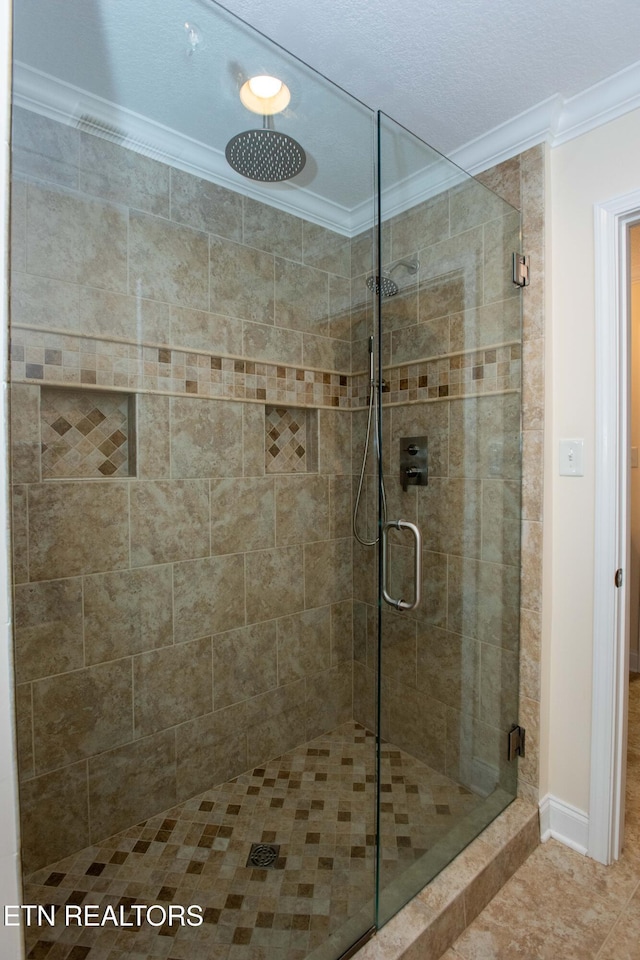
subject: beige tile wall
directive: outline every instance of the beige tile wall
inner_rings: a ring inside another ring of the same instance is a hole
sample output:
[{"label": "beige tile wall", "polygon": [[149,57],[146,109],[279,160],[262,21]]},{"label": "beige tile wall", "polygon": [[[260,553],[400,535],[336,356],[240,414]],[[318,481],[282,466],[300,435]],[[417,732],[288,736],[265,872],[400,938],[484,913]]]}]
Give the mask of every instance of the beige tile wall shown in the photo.
[{"label": "beige tile wall", "polygon": [[[13,498],[20,755],[26,866],[38,866],[240,772],[350,717],[374,724],[375,574],[372,551],[351,542],[352,476],[358,472],[366,417],[359,409],[367,393],[366,378],[348,375],[366,368],[366,342],[372,319],[365,279],[371,269],[371,237],[353,241],[93,137],[17,111],[14,139],[14,273]],[[489,716],[518,714],[499,692],[496,677],[514,677],[513,641],[518,589],[517,457],[518,397],[520,362],[516,301],[504,272],[469,265],[473,251],[517,248],[514,216],[473,183],[397,217],[384,243],[389,257],[420,256],[420,281],[394,298],[382,339],[392,404],[385,444],[392,466],[400,435],[429,434],[431,486],[402,494],[394,471],[387,481],[391,513],[418,519],[425,529],[424,608],[420,618],[385,613],[383,733],[443,771],[468,779],[468,757],[495,763],[496,743]],[[128,480],[44,482],[40,462],[39,385],[45,381],[137,391],[137,478]],[[525,398],[525,536],[521,691],[535,750],[539,613],[535,578],[540,528],[541,421],[534,383]],[[307,406],[316,419],[319,441],[312,472],[291,476],[267,471],[264,402]],[[542,160],[534,151],[494,174],[493,188],[522,189],[523,218],[534,260]],[[525,382],[540,348],[540,294],[525,292]],[[83,817],[58,818],[55,836],[46,830],[72,792]],[[521,765],[521,791],[532,795],[538,777],[531,760]],[[363,508],[371,531],[376,496],[368,480]],[[128,706],[107,705],[107,677]],[[394,549],[401,581],[410,558],[400,544]],[[106,720],[100,732],[95,727],[96,703]],[[71,691],[76,711],[60,709]],[[506,424],[506,443],[491,451]]]},{"label": "beige tile wall", "polygon": [[[383,243],[391,262],[399,257],[418,257],[419,275],[400,282],[400,294],[383,304],[385,376],[389,377],[385,399],[392,401],[385,450],[392,471],[397,464],[399,437],[428,434],[430,485],[402,493],[395,472],[386,477],[390,515],[419,522],[424,538],[423,602],[419,616],[387,612],[383,618],[382,717],[384,735],[464,783],[489,788],[496,777],[513,788],[513,769],[504,769],[504,730],[518,720],[527,727],[527,759],[519,761],[519,793],[536,800],[538,748],[542,433],[542,370],[537,360],[542,354],[544,265],[543,260],[543,152],[538,148],[486,173],[481,179],[522,212],[522,243],[516,217],[501,200],[471,181],[384,224]],[[357,719],[370,724],[374,718],[375,594],[362,549],[354,550],[354,707]],[[523,294],[524,385],[522,522],[520,512],[520,310],[510,276],[510,256],[522,247],[531,258],[533,282]],[[475,363],[483,367],[477,392],[483,394],[486,379],[501,375],[503,395],[454,399],[459,358],[435,359],[462,350],[473,375]],[[413,357],[430,353],[430,404],[403,405],[402,388],[408,400],[420,400],[420,369],[394,366]],[[392,550],[397,596],[411,592],[411,549],[397,544]],[[367,487],[370,524],[376,496],[374,485]],[[354,437],[363,435],[362,415],[354,414]],[[517,655],[518,621],[522,620],[521,659]]]},{"label": "beige tile wall", "polygon": [[[314,736],[351,717],[351,477],[325,473],[292,476],[264,474],[264,424],[257,439],[262,457],[262,475],[234,476],[235,470],[254,472],[254,451],[225,467],[210,459],[188,471],[201,476],[182,478],[189,457],[171,456],[174,479],[35,481],[14,486],[15,624],[23,816],[28,869],[86,841],[86,835],[55,815],[68,787],[60,772],[85,770],[80,789],[92,812],[87,834],[93,840],[185,798],[193,782],[199,790],[287,749],[295,742]],[[243,434],[242,405],[193,399],[167,410],[171,447],[190,449],[200,433],[199,406],[230,407],[226,420],[207,419],[210,447],[227,443],[231,423]],[[127,794],[132,758],[147,765],[148,789],[138,789],[139,808]],[[38,404],[39,387],[19,385],[12,406],[17,419]],[[219,740],[223,712],[241,707],[231,740]],[[39,817],[56,826],[50,843],[29,839]],[[335,440],[322,441],[335,424],[320,417],[320,451],[330,451]],[[153,421],[139,425],[144,446],[154,444]],[[269,711],[268,731],[259,720],[261,709]],[[113,811],[100,793],[107,784]],[[191,417],[182,405],[193,404]]]},{"label": "beige tile wall", "polygon": [[523,291],[522,478],[522,538],[519,669],[520,693],[519,707],[521,722],[527,729],[527,757],[519,761],[518,795],[536,804],[539,798],[540,668],[541,648],[543,501],[544,377],[545,296],[545,172],[547,159],[544,145],[539,145],[483,174],[481,178],[489,187],[520,208],[522,220],[522,250],[530,256],[532,284]]},{"label": "beige tile wall", "polygon": [[[24,863],[27,871],[132,824],[352,718],[351,413],[327,408],[347,401],[345,376],[350,370],[350,250],[343,238],[118,147],[16,110],[15,175],[13,314],[14,375],[12,409],[16,673]],[[134,389],[137,474],[100,479],[53,476],[42,443],[52,397],[91,405],[107,395],[81,387]],[[292,411],[306,428],[303,473],[269,457],[264,402],[268,391],[275,402],[302,398],[322,408]],[[282,361],[319,363],[319,375],[301,380]],[[190,397],[203,382],[217,384],[228,399],[212,399],[213,389]],[[342,317],[330,316],[330,303],[338,303]],[[55,395],[46,383],[66,387]]]}]

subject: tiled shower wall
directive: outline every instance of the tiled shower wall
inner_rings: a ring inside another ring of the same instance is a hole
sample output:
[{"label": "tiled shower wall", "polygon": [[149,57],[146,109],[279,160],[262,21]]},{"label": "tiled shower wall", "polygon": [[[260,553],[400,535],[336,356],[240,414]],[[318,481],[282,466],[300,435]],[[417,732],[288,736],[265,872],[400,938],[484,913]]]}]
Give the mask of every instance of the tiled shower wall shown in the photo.
[{"label": "tiled shower wall", "polygon": [[[400,517],[418,524],[423,534],[423,601],[415,613],[383,612],[382,689],[382,732],[393,742],[459,782],[488,793],[495,785],[514,786],[514,770],[505,767],[504,730],[517,721],[520,512],[520,309],[518,292],[510,280],[511,253],[519,248],[519,217],[502,199],[472,180],[383,223],[382,244],[388,263],[404,258],[420,261],[419,275],[395,271],[400,293],[383,302],[383,347],[390,408],[386,422],[388,518]],[[356,580],[356,600],[354,604],[355,717],[365,724],[373,721],[376,605],[374,582],[370,575]],[[428,486],[402,489],[399,480],[400,438],[428,435]],[[391,595],[408,599],[412,594],[412,546],[397,539],[391,548]],[[428,383],[428,397],[422,391],[422,357],[431,357],[434,376]],[[369,503],[377,502],[374,484],[368,487]]]},{"label": "tiled shower wall", "polygon": [[[508,269],[510,254],[519,247],[511,214],[470,182],[447,197],[439,197],[387,223],[382,234],[386,260],[417,255],[420,260],[420,287],[406,278],[399,296],[385,302],[385,371],[394,405],[387,421],[385,453],[392,472],[397,465],[400,436],[429,435],[430,487],[401,492],[395,472],[386,477],[390,516],[418,520],[423,530],[423,602],[419,617],[383,613],[382,732],[430,764],[480,788],[490,785],[504,753],[504,727],[518,720],[527,730],[526,758],[518,760],[518,795],[534,803],[538,802],[541,677],[544,406],[545,267],[545,147],[538,146],[481,174],[479,179],[521,213],[521,251],[530,256],[532,284],[522,291],[522,346],[514,344],[520,334]],[[354,544],[354,711],[364,724],[374,716],[372,677],[375,653],[375,585],[365,572],[363,549]],[[437,360],[441,377],[429,383],[429,403],[420,403],[422,366],[410,362],[413,343]],[[410,555],[395,546],[400,577],[391,593],[399,596],[411,592]],[[503,265],[487,286],[483,272],[486,241],[488,253]],[[473,386],[450,375],[459,369],[456,352],[463,349]],[[494,368],[500,354],[487,344],[510,344],[510,367]],[[354,441],[364,436],[364,414],[354,412]],[[378,497],[372,484],[366,494],[371,519]],[[518,492],[519,456],[516,437],[521,430],[522,492]],[[457,395],[498,391],[507,391],[501,396],[477,396],[461,401]],[[519,657],[514,655],[518,613],[520,626]],[[403,404],[394,383],[414,403]],[[518,703],[512,694],[518,677]],[[503,726],[501,734],[494,726],[498,717]]]},{"label": "tiled shower wall", "polygon": [[[343,237],[76,130],[15,110],[12,255],[12,434],[17,702],[24,866],[27,871],[85,846],[329,730],[352,716],[351,417],[345,383],[350,370],[350,245]],[[110,388],[112,397],[129,400],[129,420],[113,433],[131,432],[137,456],[134,477],[66,478],[55,430],[67,436],[67,421],[99,420]],[[303,453],[304,473],[274,453],[274,429],[281,444],[287,429]]]},{"label": "tiled shower wall", "polygon": [[[364,276],[370,271],[370,237],[352,241],[78,131],[16,111],[13,210],[14,527],[19,728],[25,867],[30,869],[87,844],[287,749],[349,717],[374,723],[375,575],[371,549],[351,544],[352,485],[364,441],[366,378],[350,374],[365,369],[370,319]],[[468,760],[495,764],[496,738],[486,719],[494,708],[511,718],[515,704],[501,698],[498,680],[515,676],[514,617],[518,591],[514,437],[519,413],[520,360],[515,304],[503,274],[466,268],[481,243],[493,248],[514,225],[498,201],[487,210],[469,185],[398,218],[383,233],[388,261],[418,253],[421,287],[405,282],[385,313],[384,355],[390,410],[387,450],[392,471],[400,435],[427,433],[430,439],[430,487],[402,495],[395,472],[387,478],[391,514],[419,519],[425,530],[425,602],[421,618],[385,614],[383,733],[437,768],[471,781]],[[129,480],[43,480],[40,384],[124,390],[135,396],[137,475]],[[318,449],[303,474],[280,473],[266,442],[274,409],[298,416],[318,418]],[[541,187],[541,158],[531,154],[495,172],[493,187],[518,206],[521,177],[530,194]],[[525,507],[539,500],[540,430],[525,447]],[[534,609],[525,621],[525,702],[536,712]],[[529,724],[531,757],[521,765],[521,789],[528,796],[537,782],[537,719]],[[375,496],[368,481],[363,509],[372,531]],[[536,551],[525,553],[525,582],[536,581]],[[401,580],[409,580],[401,547],[396,548]],[[352,615],[355,620],[355,670],[352,701]],[[453,265],[458,278],[447,286],[439,277]],[[92,720],[97,702],[104,720],[99,730]],[[497,435],[503,444],[487,456]]]}]

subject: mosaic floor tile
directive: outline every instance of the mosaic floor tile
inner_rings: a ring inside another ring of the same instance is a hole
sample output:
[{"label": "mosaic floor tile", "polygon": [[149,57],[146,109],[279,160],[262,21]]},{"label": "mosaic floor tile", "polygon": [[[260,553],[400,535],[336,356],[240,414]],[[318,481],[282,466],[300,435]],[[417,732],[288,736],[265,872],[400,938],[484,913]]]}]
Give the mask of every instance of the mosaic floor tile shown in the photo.
[{"label": "mosaic floor tile", "polygon": [[[151,960],[301,960],[373,897],[375,836],[374,811],[375,759],[373,734],[350,722],[336,730],[113,837],[43,869],[25,879],[25,902],[58,906],[55,926],[27,927],[28,960]],[[390,881],[420,856],[480,799],[389,743],[382,748],[381,867],[383,883]],[[64,926],[63,917],[96,905],[99,919],[109,906],[120,925]],[[279,845],[273,867],[246,865],[253,843]],[[181,925],[179,913],[162,923],[163,910],[201,906],[203,921],[200,926]]]}]

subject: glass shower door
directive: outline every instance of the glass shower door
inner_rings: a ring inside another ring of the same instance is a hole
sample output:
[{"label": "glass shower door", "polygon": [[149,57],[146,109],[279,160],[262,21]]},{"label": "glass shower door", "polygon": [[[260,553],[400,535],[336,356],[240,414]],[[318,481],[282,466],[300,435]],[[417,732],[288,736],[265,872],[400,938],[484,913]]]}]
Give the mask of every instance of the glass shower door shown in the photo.
[{"label": "glass shower door", "polygon": [[382,113],[379,117],[379,370],[381,413],[381,594],[378,623],[380,694],[379,926],[459,853],[516,795],[517,761],[507,761],[507,734],[517,720],[521,469],[520,420],[521,296],[511,277],[511,260],[520,243],[520,212]]}]

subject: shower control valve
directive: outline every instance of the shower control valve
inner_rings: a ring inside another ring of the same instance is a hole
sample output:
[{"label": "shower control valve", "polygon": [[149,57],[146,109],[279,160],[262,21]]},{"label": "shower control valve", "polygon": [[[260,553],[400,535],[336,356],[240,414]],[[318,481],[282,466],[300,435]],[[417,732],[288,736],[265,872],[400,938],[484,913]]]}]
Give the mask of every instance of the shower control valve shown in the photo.
[{"label": "shower control valve", "polygon": [[410,485],[424,486],[428,484],[428,465],[427,460],[428,444],[426,436],[400,438],[400,480],[404,491]]}]

